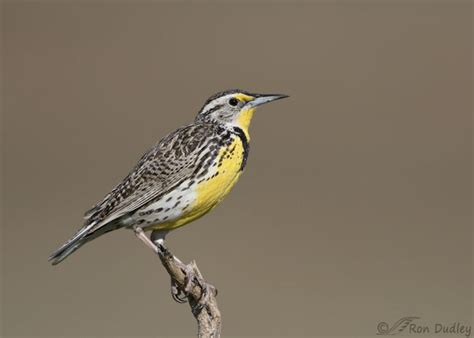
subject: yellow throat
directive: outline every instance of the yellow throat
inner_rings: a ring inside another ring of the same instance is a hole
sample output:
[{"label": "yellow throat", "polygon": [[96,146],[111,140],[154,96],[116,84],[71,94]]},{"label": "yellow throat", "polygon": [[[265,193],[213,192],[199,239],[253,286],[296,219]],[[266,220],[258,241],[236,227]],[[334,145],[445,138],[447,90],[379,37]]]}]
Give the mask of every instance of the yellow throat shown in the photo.
[{"label": "yellow throat", "polygon": [[[236,120],[236,125],[244,131],[245,135],[248,141],[250,138],[248,130],[251,120],[256,109],[257,108],[251,107],[247,108],[245,108],[241,110]],[[248,102],[254,99],[254,97],[241,93],[235,96],[237,99],[241,101]]]},{"label": "yellow throat", "polygon": [[255,111],[255,108],[251,108],[249,109],[245,109],[241,111],[237,118],[236,122],[237,126],[243,130],[248,141],[250,138],[248,130],[251,120]]}]

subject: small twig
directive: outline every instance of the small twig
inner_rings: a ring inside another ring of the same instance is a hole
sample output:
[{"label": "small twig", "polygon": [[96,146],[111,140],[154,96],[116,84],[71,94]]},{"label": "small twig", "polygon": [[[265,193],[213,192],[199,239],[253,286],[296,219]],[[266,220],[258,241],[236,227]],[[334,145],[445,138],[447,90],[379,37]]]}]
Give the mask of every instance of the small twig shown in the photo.
[{"label": "small twig", "polygon": [[[195,262],[193,261],[188,265],[184,264],[177,258],[165,247],[161,244],[156,243],[158,247],[157,253],[163,265],[181,293],[185,295],[190,306],[192,312],[198,323],[198,337],[208,338],[219,338],[221,330],[221,315],[217,303],[216,297],[217,293],[215,289],[207,284],[204,279]],[[194,277],[189,281],[187,280],[190,272]]]}]

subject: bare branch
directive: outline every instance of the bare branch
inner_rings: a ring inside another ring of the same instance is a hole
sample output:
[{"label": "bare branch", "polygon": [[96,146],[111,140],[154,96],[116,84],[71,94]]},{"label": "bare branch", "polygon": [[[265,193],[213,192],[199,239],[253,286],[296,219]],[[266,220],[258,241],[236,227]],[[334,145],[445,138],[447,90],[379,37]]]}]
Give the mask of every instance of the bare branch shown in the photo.
[{"label": "bare branch", "polygon": [[[194,260],[188,265],[184,264],[176,257],[161,243],[155,242],[158,248],[157,253],[163,265],[171,277],[172,283],[176,287],[178,292],[186,297],[192,312],[198,323],[198,337],[207,338],[219,338],[221,330],[221,315],[217,303],[216,297],[217,293],[216,289],[205,281]],[[175,293],[172,298],[180,302],[183,300]]]}]

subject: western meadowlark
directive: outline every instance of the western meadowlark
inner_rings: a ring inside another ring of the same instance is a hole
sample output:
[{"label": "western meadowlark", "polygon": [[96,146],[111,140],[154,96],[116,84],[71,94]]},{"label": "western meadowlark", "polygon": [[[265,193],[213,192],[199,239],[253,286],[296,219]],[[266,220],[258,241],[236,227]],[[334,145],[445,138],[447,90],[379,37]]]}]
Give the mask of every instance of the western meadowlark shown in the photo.
[{"label": "western meadowlark", "polygon": [[152,243],[144,231],[151,231],[153,240],[163,241],[168,232],[184,225],[204,215],[216,206],[226,195],[236,182],[244,169],[249,151],[249,126],[256,107],[269,102],[287,97],[286,95],[254,94],[240,90],[228,90],[212,96],[207,100],[197,115],[194,122],[175,131],[165,137],[143,156],[129,175],[119,184],[99,203],[86,213],[83,227],[68,241],[49,257],[53,265],[58,264],[84,244],[108,232],[121,228],[133,229],[136,235],[148,245],[152,247]]}]

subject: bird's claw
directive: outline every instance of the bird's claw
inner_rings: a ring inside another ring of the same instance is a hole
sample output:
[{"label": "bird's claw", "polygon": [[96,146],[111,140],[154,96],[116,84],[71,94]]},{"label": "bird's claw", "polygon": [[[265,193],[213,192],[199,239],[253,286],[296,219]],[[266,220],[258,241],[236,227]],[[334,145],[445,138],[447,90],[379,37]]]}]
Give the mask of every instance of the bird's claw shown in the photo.
[{"label": "bird's claw", "polygon": [[188,300],[188,296],[192,291],[194,285],[198,285],[201,289],[201,295],[198,301],[196,306],[196,310],[201,310],[208,301],[211,293],[215,296],[217,296],[217,289],[212,285],[204,281],[204,279],[196,274],[193,269],[192,265],[186,265],[186,268],[184,269],[185,277],[183,288],[175,282],[172,278],[171,283],[171,293],[173,300],[179,303],[186,303]]},{"label": "bird's claw", "polygon": [[217,297],[217,289],[212,285],[206,282],[203,278],[196,274],[191,264],[185,266],[187,267],[184,269],[185,275],[184,291],[187,295],[192,291],[193,285],[193,281],[195,281],[197,285],[201,288],[201,295],[198,301],[197,305],[200,309],[208,302],[211,291]]},{"label": "bird's claw", "polygon": [[171,293],[173,300],[180,304],[188,302],[187,301],[187,295],[172,278],[171,281]]}]

